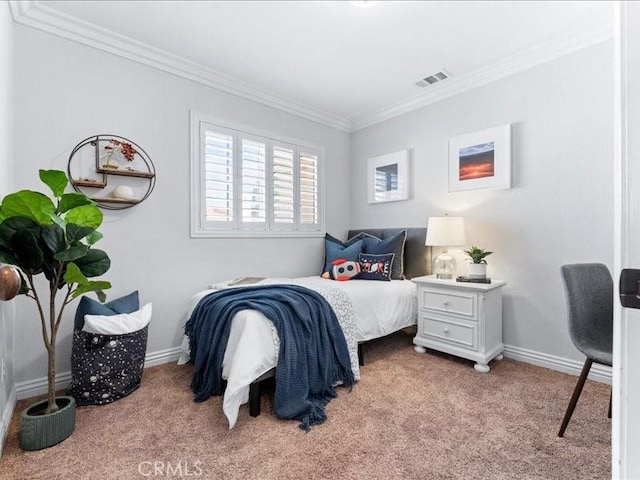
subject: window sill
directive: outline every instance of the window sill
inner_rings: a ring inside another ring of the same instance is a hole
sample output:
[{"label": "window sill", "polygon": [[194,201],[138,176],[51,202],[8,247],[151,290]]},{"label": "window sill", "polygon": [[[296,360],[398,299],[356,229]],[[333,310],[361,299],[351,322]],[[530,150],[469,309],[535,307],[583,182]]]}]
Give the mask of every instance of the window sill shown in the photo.
[{"label": "window sill", "polygon": [[324,231],[245,231],[205,230],[191,231],[191,238],[324,238],[325,234]]}]

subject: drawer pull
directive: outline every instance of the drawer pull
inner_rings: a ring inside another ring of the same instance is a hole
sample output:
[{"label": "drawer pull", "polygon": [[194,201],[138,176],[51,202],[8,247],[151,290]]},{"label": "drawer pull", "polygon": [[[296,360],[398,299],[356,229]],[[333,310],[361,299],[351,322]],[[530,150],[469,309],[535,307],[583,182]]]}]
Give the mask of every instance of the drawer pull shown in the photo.
[{"label": "drawer pull", "polygon": [[450,332],[449,328],[444,328],[443,331],[446,335],[447,334]]},{"label": "drawer pull", "polygon": [[443,301],[443,305],[445,306],[449,306],[450,304],[450,302],[448,301]]}]

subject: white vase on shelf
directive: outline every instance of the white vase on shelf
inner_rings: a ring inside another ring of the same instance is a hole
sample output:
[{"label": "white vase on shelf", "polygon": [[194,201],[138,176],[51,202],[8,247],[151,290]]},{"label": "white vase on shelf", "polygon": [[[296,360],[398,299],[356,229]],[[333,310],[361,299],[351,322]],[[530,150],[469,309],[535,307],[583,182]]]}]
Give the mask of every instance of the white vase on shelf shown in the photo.
[{"label": "white vase on shelf", "polygon": [[134,194],[132,189],[128,186],[124,185],[120,185],[115,188],[112,193],[112,197],[118,199],[125,200],[129,200],[133,199]]}]

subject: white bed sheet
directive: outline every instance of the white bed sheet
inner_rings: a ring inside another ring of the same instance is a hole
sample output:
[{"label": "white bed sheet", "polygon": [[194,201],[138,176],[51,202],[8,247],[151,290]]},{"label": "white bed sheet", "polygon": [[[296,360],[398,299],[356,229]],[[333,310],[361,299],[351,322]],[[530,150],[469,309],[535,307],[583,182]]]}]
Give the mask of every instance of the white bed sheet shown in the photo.
[{"label": "white bed sheet", "polygon": [[[246,310],[236,314],[232,321],[230,335],[224,357],[222,377],[227,380],[223,403],[223,410],[229,422],[230,429],[236,425],[240,405],[248,402],[250,385],[255,380],[277,365],[277,354],[273,340],[271,322],[260,312],[253,310]],[[363,342],[384,336],[406,327],[416,324],[417,312],[416,284],[407,280],[393,280],[388,282],[365,280],[352,280],[344,282],[325,280],[334,286],[342,289],[350,296],[356,317],[356,333],[358,342]],[[200,300],[213,290],[205,290],[192,297],[186,319],[190,317],[192,311]],[[188,339],[185,335],[183,342],[183,353],[178,363],[185,363],[189,361]]]},{"label": "white bed sheet", "polygon": [[417,286],[409,280],[393,280],[389,282],[365,280],[352,280],[344,282],[335,282],[337,286],[349,294],[356,314],[356,327],[358,343],[382,337],[406,327],[416,324],[417,314]]}]

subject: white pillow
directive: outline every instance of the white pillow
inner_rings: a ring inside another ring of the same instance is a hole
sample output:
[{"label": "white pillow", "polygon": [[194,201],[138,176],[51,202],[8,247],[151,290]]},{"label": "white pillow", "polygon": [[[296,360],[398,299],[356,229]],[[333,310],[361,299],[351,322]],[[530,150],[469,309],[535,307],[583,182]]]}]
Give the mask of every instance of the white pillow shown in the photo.
[{"label": "white pillow", "polygon": [[106,315],[85,315],[85,323],[82,330],[90,333],[111,335],[118,334],[125,334],[135,332],[145,327],[149,324],[152,313],[152,304],[148,303],[139,310],[135,312],[108,316]]}]

